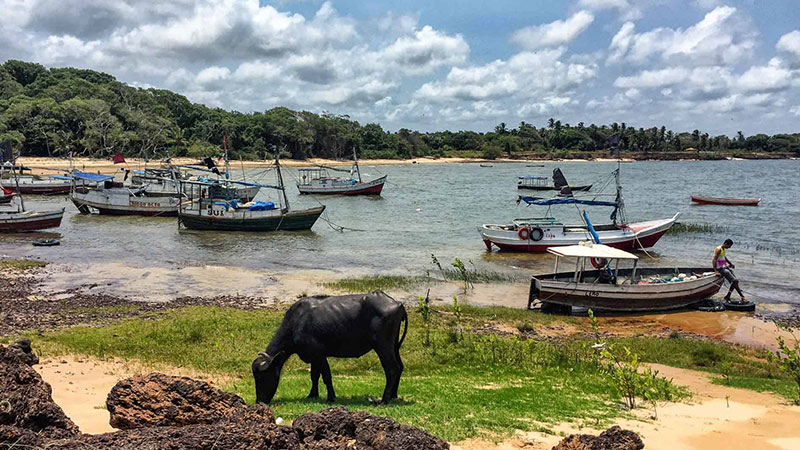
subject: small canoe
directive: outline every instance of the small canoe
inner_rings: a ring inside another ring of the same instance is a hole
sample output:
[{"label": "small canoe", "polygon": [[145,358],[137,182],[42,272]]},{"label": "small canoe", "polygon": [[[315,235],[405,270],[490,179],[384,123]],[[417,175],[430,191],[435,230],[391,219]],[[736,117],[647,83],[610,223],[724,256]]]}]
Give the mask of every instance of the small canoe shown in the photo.
[{"label": "small canoe", "polygon": [[760,198],[735,198],[719,197],[705,196],[691,195],[691,201],[698,204],[738,206],[758,206],[761,200]]}]

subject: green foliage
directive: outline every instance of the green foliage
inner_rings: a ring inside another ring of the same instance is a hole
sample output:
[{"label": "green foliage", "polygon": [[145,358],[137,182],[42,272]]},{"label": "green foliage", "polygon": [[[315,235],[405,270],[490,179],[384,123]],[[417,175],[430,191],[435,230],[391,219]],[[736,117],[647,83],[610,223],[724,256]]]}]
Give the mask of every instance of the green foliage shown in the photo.
[{"label": "green foliage", "polygon": [[235,159],[256,157],[260,160],[282,150],[291,158],[304,159],[310,157],[349,158],[354,148],[361,157],[393,159],[426,156],[480,157],[493,159],[503,156],[519,158],[540,157],[546,152],[552,157],[590,157],[592,152],[609,152],[609,136],[619,135],[619,151],[631,153],[685,152],[690,147],[696,150],[691,157],[721,158],[718,153],[747,155],[756,152],[800,153],[800,134],[757,135],[746,137],[710,136],[697,130],[692,133],[675,133],[663,127],[635,128],[622,124],[575,126],[553,119],[540,128],[522,121],[516,129],[501,122],[493,132],[445,131],[423,133],[403,128],[389,133],[376,123],[362,125],[345,115],[293,111],[283,107],[247,114],[194,104],[183,96],[166,90],[136,88],[117,81],[113,76],[90,70],[70,68],[50,68],[24,61],[8,60],[0,66],[0,133],[16,133],[25,155],[38,156],[68,154],[102,157],[118,151],[125,155],[150,157],[172,155],[207,156],[213,147],[220,152],[223,138],[227,139],[230,157]]},{"label": "green foliage", "polygon": [[776,322],[779,328],[789,332],[793,339],[793,342],[787,343],[783,336],[777,337],[778,350],[769,353],[769,359],[774,364],[792,380],[796,383],[798,396],[795,399],[795,404],[800,405],[800,342],[795,335],[795,330],[788,326]]},{"label": "green foliage", "polygon": [[416,310],[420,315],[422,319],[425,331],[425,339],[423,345],[427,347],[431,345],[430,335],[431,317],[431,309],[428,294],[423,298],[422,296],[418,296],[418,305]]},{"label": "green foliage", "polygon": [[480,269],[477,268],[472,261],[468,261],[472,269],[466,267],[460,258],[454,258],[454,262],[451,264],[452,268],[444,267],[435,255],[431,253],[431,259],[433,264],[438,270],[443,280],[449,280],[458,281],[464,283],[464,289],[465,291],[475,283],[506,282],[513,282],[518,280],[514,276],[503,273]]}]

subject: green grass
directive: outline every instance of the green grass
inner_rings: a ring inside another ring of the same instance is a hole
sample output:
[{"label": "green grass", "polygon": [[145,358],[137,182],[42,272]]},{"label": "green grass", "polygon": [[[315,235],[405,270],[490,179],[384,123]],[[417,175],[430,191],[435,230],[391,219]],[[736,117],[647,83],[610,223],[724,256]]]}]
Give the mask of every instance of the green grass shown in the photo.
[{"label": "green grass", "polygon": [[[550,425],[569,420],[587,425],[604,426],[623,414],[619,394],[612,380],[588,354],[592,338],[569,338],[552,343],[484,333],[487,326],[503,325],[533,330],[550,325],[580,325],[580,319],[500,307],[479,308],[463,305],[459,323],[451,307],[434,308],[431,318],[432,346],[423,346],[425,328],[420,315],[410,309],[409,333],[401,352],[406,369],[400,387],[400,401],[387,406],[373,406],[368,397],[381,397],[385,377],[374,352],[357,359],[330,359],[339,404],[394,418],[403,423],[421,427],[447,440],[456,441],[477,436],[503,439],[515,430],[546,430]],[[113,356],[161,365],[183,366],[234,379],[226,387],[252,403],[255,399],[250,363],[264,349],[281,321],[283,312],[271,310],[253,311],[211,307],[189,307],[154,314],[151,320],[132,319],[104,327],[80,326],[32,336],[36,350],[46,356],[70,352],[103,358]],[[729,374],[733,385],[787,395],[792,385],[766,363],[763,353],[723,343],[683,338],[636,338],[605,338],[617,348],[625,346],[639,354],[642,361]],[[329,407],[324,401],[305,399],[310,387],[308,366],[295,356],[286,364],[273,406],[275,414],[290,420],[305,412]],[[458,325],[466,330],[461,340],[451,331]],[[679,398],[687,393],[675,389],[672,394]]]},{"label": "green grass", "polygon": [[[485,434],[506,436],[515,429],[536,430],[544,423],[553,424],[568,420],[604,425],[620,413],[616,390],[597,367],[576,362],[548,343],[466,333],[463,341],[452,343],[446,329],[452,318],[443,315],[434,319],[437,323],[432,331],[433,346],[422,346],[423,328],[418,314],[411,313],[408,336],[401,351],[406,368],[400,389],[401,401],[389,406],[372,406],[367,396],[380,397],[383,388],[384,375],[377,357],[372,353],[358,359],[330,359],[339,403],[392,417],[404,423],[419,426],[445,439],[458,440]],[[234,377],[237,381],[227,386],[250,402],[255,401],[250,366],[258,351],[263,351],[283,316],[279,311],[248,311],[209,307],[190,307],[161,313],[156,320],[129,320],[106,327],[80,326],[33,337],[35,347],[44,355],[73,352],[102,358],[112,356],[158,364],[177,365]],[[293,356],[285,368],[273,407],[277,415],[291,419],[302,413],[327,407],[328,403],[304,399],[310,387],[308,366]],[[516,311],[516,316],[539,316],[536,312]]]},{"label": "green grass", "polygon": [[728,231],[728,228],[724,226],[708,224],[686,223],[679,223],[674,224],[667,232],[667,234],[700,233],[724,233]]},{"label": "green grass", "polygon": [[420,285],[428,281],[427,277],[417,276],[374,275],[346,278],[334,281],[322,283],[323,287],[349,292],[370,292],[376,290],[408,290]]},{"label": "green grass", "polygon": [[0,260],[0,270],[26,271],[32,269],[45,267],[48,263],[44,261],[25,259],[7,259],[5,260]]}]

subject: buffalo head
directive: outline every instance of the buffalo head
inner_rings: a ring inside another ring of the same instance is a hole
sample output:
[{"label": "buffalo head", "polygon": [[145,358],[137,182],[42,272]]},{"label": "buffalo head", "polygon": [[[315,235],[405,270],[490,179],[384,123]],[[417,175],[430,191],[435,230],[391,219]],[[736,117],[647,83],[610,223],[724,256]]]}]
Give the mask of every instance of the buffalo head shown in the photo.
[{"label": "buffalo head", "polygon": [[270,403],[276,392],[278,386],[282,365],[280,361],[280,357],[282,352],[275,356],[271,356],[266,353],[260,352],[258,357],[252,362],[252,370],[255,382],[256,400],[257,403]]}]

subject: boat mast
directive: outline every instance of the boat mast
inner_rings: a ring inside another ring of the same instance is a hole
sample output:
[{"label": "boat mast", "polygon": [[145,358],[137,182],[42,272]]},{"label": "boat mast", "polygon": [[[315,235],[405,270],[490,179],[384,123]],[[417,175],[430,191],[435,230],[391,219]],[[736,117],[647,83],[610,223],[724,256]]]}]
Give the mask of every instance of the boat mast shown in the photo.
[{"label": "boat mast", "polygon": [[[16,187],[16,194],[19,199],[20,207],[19,212],[25,212],[24,200],[19,186],[19,177],[13,167],[17,165],[16,159],[12,159],[12,173],[14,174]],[[20,172],[22,172],[22,169],[20,165]]]},{"label": "boat mast", "polygon": [[614,173],[616,185],[616,195],[617,211],[617,215],[620,224],[625,225],[627,221],[626,220],[624,208],[624,201],[620,179],[620,164],[618,161],[618,166]]},{"label": "boat mast", "polygon": [[225,178],[229,180],[230,167],[228,155],[227,143],[226,136],[223,136],[224,157],[225,163]]},{"label": "boat mast", "polygon": [[358,164],[356,150],[354,146],[353,148],[354,166],[355,166],[358,177],[359,184],[360,183],[362,182],[360,171]]},{"label": "boat mast", "polygon": [[287,211],[289,210],[289,203],[282,177],[279,159],[279,152],[276,147],[275,154],[275,161],[277,176],[279,187],[282,192],[285,206]]}]

